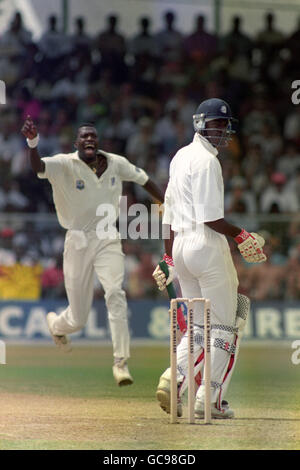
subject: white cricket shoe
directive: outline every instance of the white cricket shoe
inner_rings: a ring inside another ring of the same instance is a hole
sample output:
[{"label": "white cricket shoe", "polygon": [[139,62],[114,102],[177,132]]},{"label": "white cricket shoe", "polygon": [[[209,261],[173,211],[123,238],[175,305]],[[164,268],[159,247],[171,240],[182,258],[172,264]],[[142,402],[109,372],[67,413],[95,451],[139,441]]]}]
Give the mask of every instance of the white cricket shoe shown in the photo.
[{"label": "white cricket shoe", "polygon": [[126,360],[122,358],[117,358],[113,366],[113,375],[118,385],[121,386],[129,385],[133,384],[133,379],[129,372]]},{"label": "white cricket shoe", "polygon": [[[159,402],[162,409],[164,411],[168,414],[170,414],[170,381],[162,377],[161,377],[159,381],[159,382],[156,393],[156,397]],[[177,405],[177,416],[180,417],[182,416],[182,403],[180,398],[178,398]]]},{"label": "white cricket shoe", "polygon": [[[234,418],[234,411],[229,408],[229,406],[228,402],[224,401],[222,401],[222,406],[221,410],[217,409],[215,403],[211,403],[211,415],[212,419],[229,419]],[[204,404],[198,400],[196,400],[195,407],[195,417],[201,419],[205,418],[204,417]]]},{"label": "white cricket shoe", "polygon": [[69,339],[66,335],[57,335],[53,334],[53,328],[52,330],[53,321],[57,318],[57,314],[54,312],[49,312],[46,317],[49,330],[54,342],[62,351],[66,353],[71,351],[72,349],[71,343]]}]

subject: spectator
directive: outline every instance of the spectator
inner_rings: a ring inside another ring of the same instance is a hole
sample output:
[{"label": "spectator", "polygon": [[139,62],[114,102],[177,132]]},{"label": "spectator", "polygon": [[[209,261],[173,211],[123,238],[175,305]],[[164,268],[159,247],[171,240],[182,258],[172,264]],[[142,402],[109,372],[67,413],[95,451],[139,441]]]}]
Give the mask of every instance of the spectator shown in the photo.
[{"label": "spectator", "polygon": [[159,59],[161,63],[175,62],[179,62],[182,60],[183,46],[183,37],[182,33],[176,30],[174,26],[176,22],[176,14],[171,11],[167,11],[164,15],[163,19],[165,23],[165,27],[155,35],[155,38],[157,46]]},{"label": "spectator", "polygon": [[287,179],[283,173],[273,173],[271,177],[271,186],[267,187],[261,196],[260,207],[261,211],[265,213],[277,212],[281,213],[285,213],[297,212],[299,209],[299,205],[295,193],[286,187],[286,183]]},{"label": "spectator", "polygon": [[[70,139],[72,142],[73,131],[73,127],[71,124],[71,120],[69,114],[67,110],[63,108],[62,108],[57,111],[54,122],[52,127],[52,131],[54,135],[59,136],[59,143],[62,144],[70,142]],[[68,144],[66,148],[69,148]],[[69,153],[67,152],[61,152],[64,153]],[[70,154],[72,151],[71,149]]]},{"label": "spectator", "polygon": [[286,270],[285,266],[275,265],[271,264],[271,257],[272,253],[269,245],[265,245],[264,250],[267,256],[267,261],[264,263],[251,266],[248,270],[248,277],[251,288],[250,293],[251,298],[258,301],[266,299],[279,300],[283,298],[284,288],[284,282],[286,274]]},{"label": "spectator", "polygon": [[[74,22],[75,30],[73,34],[68,37],[70,45],[70,53],[66,57],[60,74],[60,78],[63,78],[67,75],[70,81],[71,81],[77,85],[84,87],[85,94],[82,98],[86,96],[87,90],[87,85],[90,80],[91,72],[92,74],[93,48],[93,40],[87,33],[85,27],[85,19],[82,17],[77,17]],[[78,92],[75,89],[75,94]],[[81,93],[80,89],[78,93]]]},{"label": "spectator", "polygon": [[50,95],[51,99],[58,100],[62,100],[66,99],[71,96],[76,96],[77,100],[82,100],[86,98],[88,91],[87,85],[84,81],[77,81],[78,76],[74,70],[68,69],[65,74],[57,79],[51,90],[51,94]]},{"label": "spectator", "polygon": [[294,246],[291,251],[289,259],[287,264],[286,277],[286,287],[285,298],[288,300],[300,300],[300,246],[299,231],[298,233],[298,237]]},{"label": "spectator", "polygon": [[205,16],[199,14],[196,19],[195,31],[184,39],[184,47],[186,58],[187,64],[191,61],[195,63],[200,67],[204,66],[211,61],[214,57],[216,53],[217,47],[217,39],[215,35],[208,33],[205,29]]},{"label": "spectator", "polygon": [[124,82],[127,75],[127,68],[125,64],[126,44],[124,36],[118,32],[119,17],[116,15],[109,15],[107,18],[107,29],[99,33],[95,41],[95,47],[100,52],[101,58],[101,71],[106,70],[111,70],[113,84]]},{"label": "spectator", "polygon": [[50,82],[54,80],[59,76],[60,68],[63,60],[71,51],[71,42],[64,33],[59,31],[57,25],[57,18],[54,14],[48,17],[48,29],[42,36],[38,44],[39,49],[43,56],[43,59],[40,64],[43,78]]},{"label": "spectator", "polygon": [[245,147],[245,155],[241,163],[241,169],[252,191],[255,196],[259,195],[265,186],[267,182],[267,178],[265,172],[265,163],[264,161],[261,147],[259,143],[248,141]]},{"label": "spectator", "polygon": [[2,53],[6,54],[11,57],[15,57],[19,59],[26,54],[26,50],[27,46],[31,43],[32,39],[32,33],[23,27],[23,21],[21,13],[17,11],[11,22],[9,30],[4,33],[1,39],[1,45]]},{"label": "spectator", "polygon": [[56,258],[53,264],[43,271],[41,278],[42,293],[42,297],[53,298],[60,298],[65,297],[64,279],[63,268],[63,261],[61,253]]},{"label": "spectator", "polygon": [[136,290],[138,289],[137,281],[134,274],[138,268],[139,262],[139,251],[140,249],[138,244],[134,244],[127,240],[123,240],[123,251],[125,255],[125,267],[124,284],[124,288],[129,297],[135,297]]},{"label": "spectator", "polygon": [[3,119],[2,122],[0,136],[0,163],[3,162],[10,164],[16,154],[21,151],[23,147],[23,143],[19,135],[14,132],[15,128],[14,122],[10,119]]},{"label": "spectator", "polygon": [[277,55],[277,51],[284,45],[285,38],[282,32],[276,29],[275,26],[276,16],[270,12],[265,15],[265,29],[259,32],[256,39],[256,44],[262,55],[262,59],[261,63],[263,67],[267,67],[271,63],[274,56]]},{"label": "spectator", "polygon": [[128,139],[126,149],[126,153],[127,157],[130,161],[138,166],[144,167],[147,160],[147,156],[150,150],[150,146],[155,142],[155,137],[153,133],[153,121],[149,118],[145,116],[141,118],[138,122],[138,128],[136,132],[132,134]]},{"label": "spectator", "polygon": [[287,38],[286,43],[286,47],[289,49],[291,58],[291,67],[293,68],[298,66],[299,65],[300,53],[300,17],[298,17],[297,24],[295,31]]},{"label": "spectator", "polygon": [[39,263],[39,253],[36,246],[33,246],[32,241],[26,234],[21,232],[16,234],[12,240],[12,244],[16,258],[14,263],[24,266],[34,266]]},{"label": "spectator", "polygon": [[166,105],[166,109],[173,108],[177,109],[179,118],[188,130],[189,127],[191,131],[191,135],[187,138],[192,138],[193,130],[191,124],[191,117],[195,112],[197,105],[194,100],[191,100],[188,95],[188,91],[186,87],[180,87],[175,89],[173,95],[168,101]]},{"label": "spectator", "polygon": [[135,287],[135,298],[144,298],[156,296],[158,295],[157,290],[153,284],[153,279],[152,274],[155,268],[155,264],[152,253],[146,252],[140,252],[139,262],[136,268],[131,275],[131,282]]},{"label": "spectator", "polygon": [[25,181],[31,171],[30,168],[30,163],[28,157],[28,155],[26,149],[22,147],[20,150],[15,153],[12,160],[11,159],[10,172],[10,176],[12,179],[16,179],[20,184],[21,188],[22,193],[23,192],[21,183],[19,181],[23,179]]},{"label": "spectator", "polygon": [[287,178],[293,177],[297,172],[300,168],[300,153],[296,144],[292,141],[285,143],[283,150],[285,152],[279,159],[277,165],[277,170],[280,172],[285,174]]},{"label": "spectator", "polygon": [[22,194],[16,181],[10,181],[8,180],[3,183],[3,187],[0,190],[0,207],[3,212],[19,212],[26,211],[29,207],[30,204],[29,201],[24,194]]},{"label": "spectator", "polygon": [[76,70],[85,65],[85,64],[90,65],[91,63],[91,59],[92,39],[87,33],[85,29],[85,19],[82,17],[77,17],[74,22],[75,26],[75,33],[71,36],[70,40],[71,44],[72,56],[75,60],[77,62],[76,66]]},{"label": "spectator", "polygon": [[34,119],[38,119],[41,111],[41,104],[39,100],[34,97],[33,97],[28,88],[24,86],[20,91],[20,95],[18,100],[17,103],[17,108],[20,110],[21,114],[21,119],[24,120],[29,115]]},{"label": "spectator", "polygon": [[146,56],[154,59],[157,54],[156,48],[157,44],[155,39],[153,35],[150,31],[151,27],[151,19],[148,17],[142,17],[139,21],[140,28],[140,32],[132,38],[129,42],[128,46],[128,50],[134,57],[136,61],[142,60],[142,58]]},{"label": "spectator", "polygon": [[262,47],[271,47],[275,46],[277,47],[283,44],[284,37],[283,33],[276,29],[274,26],[276,19],[275,15],[271,11],[265,15],[265,29],[258,33],[257,38],[258,45]]},{"label": "spectator", "polygon": [[293,107],[293,111],[288,114],[287,115],[284,121],[283,132],[285,139],[293,141],[298,147],[300,143],[300,105],[298,105]]},{"label": "spectator", "polygon": [[1,80],[3,80],[6,85],[7,89],[13,89],[16,85],[19,79],[21,71],[20,65],[16,59],[12,57],[6,57],[5,52],[1,52],[1,50],[6,47],[1,45],[1,40],[0,42],[0,71]]},{"label": "spectator", "polygon": [[[217,74],[225,74],[226,77],[232,81],[236,81],[249,82],[252,80],[251,74],[251,70],[249,62],[244,54],[239,53],[238,49],[236,44],[230,44],[226,49],[222,55],[216,57],[216,59],[211,62],[210,69],[210,73],[214,75]],[[235,88],[235,92],[238,92],[236,84]]]},{"label": "spectator", "polygon": [[298,236],[300,232],[300,214],[296,214],[292,219],[290,225],[288,229],[288,235],[291,240],[295,240]]},{"label": "spectator", "polygon": [[39,149],[42,154],[50,156],[58,153],[59,147],[59,141],[58,136],[53,133],[51,121],[50,122],[51,116],[49,113],[45,112],[40,116],[39,127]]},{"label": "spectator", "polygon": [[29,84],[33,84],[41,81],[43,77],[41,73],[39,59],[40,59],[39,50],[37,44],[31,41],[26,47],[26,52],[23,56],[20,64],[19,73],[18,79],[20,80],[20,84],[26,83],[27,79]]},{"label": "spectator", "polygon": [[220,44],[220,49],[222,52],[226,51],[230,47],[234,46],[239,54],[246,56],[251,61],[251,54],[253,46],[253,42],[246,34],[242,32],[242,28],[241,27],[243,20],[240,16],[234,16],[232,19],[232,28],[230,32],[221,39]]},{"label": "spectator", "polygon": [[281,150],[282,152],[283,142],[281,136],[271,124],[267,122],[263,122],[261,130],[257,134],[253,134],[249,139],[249,143],[258,144],[261,148],[263,159],[265,163],[272,163],[276,157],[279,157]]},{"label": "spectator", "polygon": [[[13,244],[14,230],[13,230],[9,227],[4,227],[0,232],[0,273],[1,271],[1,267],[4,266],[10,266],[14,265],[16,261],[16,257],[13,248]],[[0,197],[0,202],[1,200],[1,195]]]},{"label": "spectator", "polygon": [[300,207],[300,166],[298,166],[293,175],[290,179],[287,185],[288,190],[294,193],[297,199],[298,203],[298,207]]},{"label": "spectator", "polygon": [[247,136],[259,134],[263,128],[264,124],[268,124],[274,128],[278,127],[277,126],[277,119],[273,112],[270,104],[265,97],[261,96],[255,96],[250,110],[245,117],[243,123],[243,133]]},{"label": "spectator", "polygon": [[256,213],[256,203],[254,195],[251,191],[247,190],[247,184],[245,179],[239,176],[232,178],[231,183],[231,191],[226,194],[225,198],[224,205],[226,212],[241,213]]},{"label": "spectator", "polygon": [[[130,115],[125,116],[123,117],[121,113],[118,105],[114,105],[111,110],[110,119],[105,128],[103,132],[103,136],[110,139],[114,140],[118,140],[120,144],[120,153],[124,152],[126,144],[130,136],[137,132],[137,127]],[[130,152],[134,152],[134,148],[131,147]],[[137,157],[132,155],[133,159]]]},{"label": "spectator", "polygon": [[190,129],[186,129],[184,125],[181,121],[179,117],[179,109],[175,102],[169,102],[165,108],[165,113],[157,122],[154,128],[154,134],[156,141],[160,144],[162,152],[167,155],[174,154],[179,147],[179,139],[183,145],[187,144],[190,136]]}]

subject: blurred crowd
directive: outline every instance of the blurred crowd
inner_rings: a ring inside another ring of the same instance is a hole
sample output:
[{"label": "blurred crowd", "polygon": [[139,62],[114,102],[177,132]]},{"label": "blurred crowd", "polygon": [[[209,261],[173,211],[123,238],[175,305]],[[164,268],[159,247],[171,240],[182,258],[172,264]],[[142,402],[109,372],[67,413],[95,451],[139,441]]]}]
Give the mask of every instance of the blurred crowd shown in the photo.
[{"label": "blurred crowd", "polygon": [[[105,29],[92,37],[89,33],[85,18],[76,18],[72,34],[64,34],[59,27],[59,18],[51,15],[47,29],[38,41],[33,40],[32,32],[25,27],[20,13],[16,12],[7,30],[0,38],[0,77],[6,84],[7,105],[1,107],[0,136],[0,215],[15,213],[29,214],[54,213],[50,183],[35,178],[30,168],[25,140],[20,132],[25,116],[30,115],[37,124],[40,136],[39,151],[42,156],[73,152],[76,128],[83,122],[93,122],[97,128],[102,150],[124,155],[132,162],[144,168],[160,187],[166,188],[169,163],[178,149],[190,142],[193,137],[192,116],[201,100],[219,96],[230,103],[234,116],[239,120],[237,132],[230,144],[220,155],[225,185],[225,208],[228,216],[237,214],[245,220],[258,213],[266,216],[254,228],[263,231],[267,241],[268,262],[262,265],[246,266],[233,246],[233,254],[240,279],[240,290],[255,299],[300,299],[300,106],[292,103],[292,82],[300,77],[300,19],[295,30],[288,35],[281,33],[274,13],[266,13],[264,29],[252,38],[243,32],[243,17],[233,17],[231,30],[221,38],[207,31],[205,15],[197,16],[189,34],[182,34],[175,12],[169,11],[164,14],[164,28],[154,34],[150,17],[139,18],[139,33],[131,37],[122,32],[122,18],[110,14]],[[17,268],[15,275],[22,279],[21,267],[33,267],[33,277],[36,281],[35,297],[64,297],[62,266],[63,231],[58,228],[44,231],[33,223],[26,222],[22,227],[2,226],[0,233],[0,299],[7,291],[7,269]],[[150,277],[163,245],[147,240],[143,243],[124,241],[126,257],[126,274],[125,287],[130,298],[159,296]],[[127,183],[123,189],[130,202],[150,203],[145,191]],[[95,281],[95,293],[101,297],[101,287]]]}]

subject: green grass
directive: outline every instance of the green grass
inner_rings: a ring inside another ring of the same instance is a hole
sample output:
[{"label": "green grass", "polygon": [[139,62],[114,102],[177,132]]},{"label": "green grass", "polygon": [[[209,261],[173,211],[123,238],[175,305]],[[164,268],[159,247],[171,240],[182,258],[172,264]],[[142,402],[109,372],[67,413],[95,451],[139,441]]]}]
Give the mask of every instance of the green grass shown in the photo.
[{"label": "green grass", "polygon": [[235,411],[236,419],[226,421],[214,421],[213,426],[205,426],[200,419],[192,426],[187,424],[185,416],[175,425],[169,425],[169,417],[160,410],[155,398],[155,392],[159,376],[168,365],[168,346],[132,346],[130,368],[135,381],[134,386],[118,388],[112,378],[112,351],[110,346],[80,346],[75,344],[72,354],[63,354],[52,346],[7,346],[7,365],[0,367],[0,449],[175,449],[300,449],[300,365],[296,366],[291,363],[292,348],[279,346],[243,345],[227,398]]}]

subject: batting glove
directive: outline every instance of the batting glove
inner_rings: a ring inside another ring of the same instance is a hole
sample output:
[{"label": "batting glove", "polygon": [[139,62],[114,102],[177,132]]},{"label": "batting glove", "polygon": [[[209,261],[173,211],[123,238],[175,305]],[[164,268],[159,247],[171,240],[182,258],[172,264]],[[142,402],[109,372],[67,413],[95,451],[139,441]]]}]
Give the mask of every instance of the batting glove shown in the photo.
[{"label": "batting glove", "polygon": [[265,243],[265,241],[263,237],[253,232],[249,233],[243,229],[239,235],[234,239],[238,244],[238,248],[241,254],[245,260],[249,263],[260,263],[266,261],[267,258],[262,249]]},{"label": "batting glove", "polygon": [[166,254],[163,257],[163,259],[166,263],[168,265],[169,277],[168,275],[167,279],[165,274],[161,269],[159,265],[158,264],[152,275],[156,282],[158,287],[161,291],[165,289],[167,285],[169,285],[173,280],[175,276],[175,272],[173,260],[171,257]]}]

